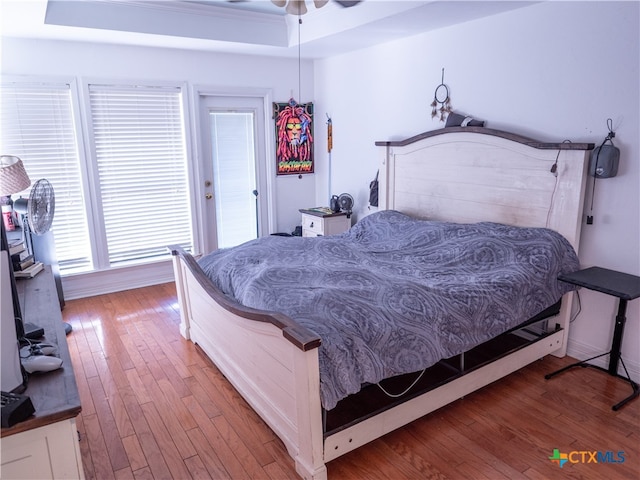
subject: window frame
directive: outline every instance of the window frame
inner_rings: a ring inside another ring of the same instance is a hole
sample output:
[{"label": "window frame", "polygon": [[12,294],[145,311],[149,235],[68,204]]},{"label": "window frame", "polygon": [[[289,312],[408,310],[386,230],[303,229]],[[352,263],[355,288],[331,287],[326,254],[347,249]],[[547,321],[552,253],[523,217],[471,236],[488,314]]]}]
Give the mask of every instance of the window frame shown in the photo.
[{"label": "window frame", "polygon": [[[111,266],[109,262],[102,208],[97,171],[98,166],[94,155],[95,147],[91,117],[89,86],[93,84],[128,87],[138,85],[175,88],[179,91],[186,163],[186,183],[189,193],[188,205],[191,210],[190,227],[194,252],[199,251],[200,241],[200,233],[197,225],[198,213],[196,208],[194,179],[196,175],[192,154],[193,150],[193,139],[190,132],[192,119],[190,113],[191,94],[187,82],[173,82],[149,80],[130,80],[98,78],[83,78],[62,76],[4,75],[0,76],[1,84],[27,87],[35,85],[54,89],[58,86],[68,86],[73,117],[73,127],[79,164],[80,184],[84,201],[83,210],[87,219],[90,265],[85,269],[60,272],[65,285],[77,285],[79,293],[85,291],[94,294],[102,275],[114,280],[113,288],[109,287],[105,291],[116,291],[122,288],[123,281],[119,278],[115,280],[120,273],[128,272],[134,287],[154,284],[160,279],[171,280],[172,275],[171,264],[169,255],[139,262]],[[75,294],[71,298],[77,298],[85,295]]]},{"label": "window frame", "polygon": [[90,216],[92,223],[89,228],[93,232],[95,249],[94,258],[94,271],[101,271],[133,267],[143,267],[150,264],[168,261],[169,257],[159,257],[134,263],[127,263],[120,265],[110,265],[101,193],[100,181],[96,153],[96,147],[93,127],[90,92],[91,85],[105,85],[117,88],[130,88],[134,87],[153,88],[173,88],[178,90],[181,97],[181,111],[183,127],[184,145],[186,161],[186,183],[189,193],[188,205],[191,210],[190,226],[192,239],[192,247],[194,252],[198,251],[198,238],[197,217],[194,204],[194,177],[190,128],[191,118],[189,108],[190,96],[187,82],[174,82],[136,79],[109,79],[101,77],[89,77],[83,79],[80,98],[83,112],[83,133],[86,138],[85,145],[87,162],[87,178],[91,197],[90,202],[98,213]]},{"label": "window frame", "polygon": [[[81,194],[85,201],[83,207],[87,224],[89,255],[89,266],[85,269],[79,269],[66,274],[71,275],[95,270],[95,262],[91,245],[94,241],[94,235],[90,223],[91,216],[90,205],[87,201],[90,190],[88,181],[87,166],[88,162],[85,153],[85,137],[83,130],[83,114],[81,106],[79,82],[75,77],[59,76],[11,75],[0,75],[0,82],[4,85],[13,85],[20,87],[39,86],[54,89],[63,85],[68,86],[70,98],[73,129],[76,143],[76,153],[78,157]],[[37,178],[31,178],[32,187]],[[54,192],[56,186],[53,184]]]}]

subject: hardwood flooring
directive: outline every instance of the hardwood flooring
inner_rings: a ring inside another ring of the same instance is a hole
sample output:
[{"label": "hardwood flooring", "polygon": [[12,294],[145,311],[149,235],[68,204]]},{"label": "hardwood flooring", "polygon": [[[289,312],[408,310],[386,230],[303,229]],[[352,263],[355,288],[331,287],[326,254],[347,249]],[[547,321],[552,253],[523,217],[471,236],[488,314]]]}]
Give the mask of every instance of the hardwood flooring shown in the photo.
[{"label": "hardwood flooring", "polygon": [[[82,457],[87,479],[274,479],[297,478],[293,463],[281,442],[257,416],[198,347],[183,339],[178,332],[179,316],[173,283],[67,302],[62,317],[74,327],[68,340],[82,403],[82,412],[78,419]],[[608,479],[639,479],[640,470],[640,399],[613,413],[610,406],[631,392],[628,384],[593,369],[576,369],[546,381],[543,375],[573,361],[548,356],[532,365],[327,464],[329,479],[548,479],[561,478]],[[571,459],[562,468],[548,458],[557,450]],[[595,454],[571,452],[601,452]]]}]

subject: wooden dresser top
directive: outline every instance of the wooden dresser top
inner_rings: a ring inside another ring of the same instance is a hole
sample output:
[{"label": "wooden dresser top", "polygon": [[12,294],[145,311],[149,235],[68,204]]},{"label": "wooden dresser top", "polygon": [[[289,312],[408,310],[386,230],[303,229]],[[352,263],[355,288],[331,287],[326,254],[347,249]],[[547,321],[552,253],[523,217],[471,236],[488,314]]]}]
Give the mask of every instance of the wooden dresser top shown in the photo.
[{"label": "wooden dresser top", "polygon": [[81,412],[81,404],[68,346],[58,298],[50,266],[45,266],[44,270],[31,279],[17,279],[16,283],[24,320],[43,327],[45,331],[44,341],[58,346],[58,355],[63,361],[62,368],[51,372],[30,374],[27,388],[23,393],[30,397],[36,411],[32,417],[9,428],[1,428],[1,437],[4,437],[50,424],[63,420],[76,417]]}]

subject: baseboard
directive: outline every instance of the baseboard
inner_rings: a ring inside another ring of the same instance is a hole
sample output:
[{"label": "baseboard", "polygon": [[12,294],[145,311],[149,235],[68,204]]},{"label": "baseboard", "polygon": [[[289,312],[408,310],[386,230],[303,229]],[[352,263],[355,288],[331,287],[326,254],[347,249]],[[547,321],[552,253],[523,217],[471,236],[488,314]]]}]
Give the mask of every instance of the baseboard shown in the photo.
[{"label": "baseboard", "polygon": [[[597,348],[593,346],[582,343],[569,338],[567,351],[567,355],[581,361],[596,356],[604,352],[601,347]],[[640,377],[640,364],[631,360],[625,359],[623,351],[623,361],[632,380],[637,381]],[[595,359],[589,362],[590,363],[604,368],[608,368],[609,356],[605,354],[605,356]],[[618,369],[618,373],[621,375],[625,375],[625,373],[621,363]]]},{"label": "baseboard", "polygon": [[67,276],[62,277],[65,300],[71,300],[138,288],[165,283],[174,282],[174,275],[171,260],[149,264],[134,266],[114,268],[107,270]]}]

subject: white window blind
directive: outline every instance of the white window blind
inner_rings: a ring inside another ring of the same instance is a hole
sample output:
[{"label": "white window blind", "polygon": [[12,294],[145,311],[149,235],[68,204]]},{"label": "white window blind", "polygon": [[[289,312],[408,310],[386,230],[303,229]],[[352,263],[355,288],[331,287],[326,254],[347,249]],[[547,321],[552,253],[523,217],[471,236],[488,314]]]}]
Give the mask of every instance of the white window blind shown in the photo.
[{"label": "white window blind", "polygon": [[121,87],[101,85],[89,85],[92,132],[109,264],[113,266],[155,259],[167,255],[167,245],[177,244],[188,250],[192,248],[191,222],[181,88],[147,87]]},{"label": "white window blind", "polygon": [[[62,273],[92,269],[90,245],[83,193],[71,95],[70,84],[48,84],[2,83],[1,87],[0,150],[3,154],[16,155],[22,159],[32,183],[41,178],[45,178],[52,184],[55,194],[55,210],[52,228],[54,236],[57,258]],[[13,199],[29,196],[30,188],[23,192],[13,195]]]},{"label": "white window blind", "polygon": [[218,248],[225,248],[237,245],[258,237],[256,214],[257,212],[256,198],[252,192],[256,189],[254,144],[253,113],[233,112],[210,112],[212,154],[216,199],[216,216],[218,243]]}]

